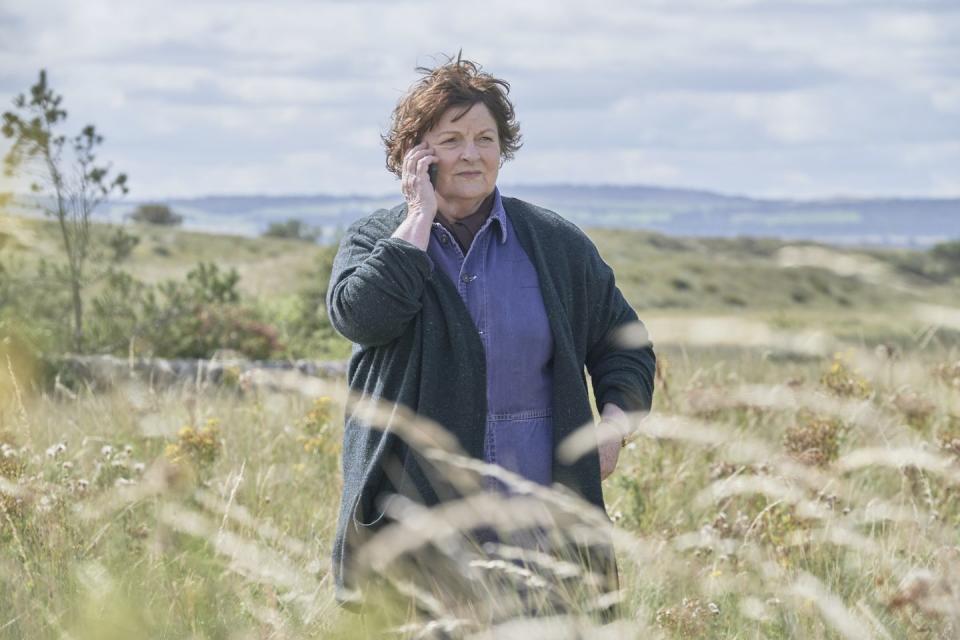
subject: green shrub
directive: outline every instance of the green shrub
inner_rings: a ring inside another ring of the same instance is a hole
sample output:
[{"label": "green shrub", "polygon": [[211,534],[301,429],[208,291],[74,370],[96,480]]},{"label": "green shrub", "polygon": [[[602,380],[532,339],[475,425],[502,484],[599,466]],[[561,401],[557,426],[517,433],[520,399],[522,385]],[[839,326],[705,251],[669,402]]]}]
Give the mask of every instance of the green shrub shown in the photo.
[{"label": "green shrub", "polygon": [[300,219],[292,218],[282,222],[274,222],[270,223],[262,235],[265,237],[281,238],[299,240],[309,242],[316,242],[321,234],[321,230],[315,227],[308,225]]},{"label": "green shrub", "polygon": [[200,263],[181,280],[171,280],[155,285],[148,285],[121,271],[111,270],[105,278],[96,297],[92,299],[89,314],[90,343],[96,352],[126,355],[131,351],[156,357],[179,358],[208,358],[222,350],[229,350],[254,359],[265,359],[277,356],[283,349],[276,330],[261,310],[243,301],[238,290],[239,276],[235,269],[223,271],[214,263]]},{"label": "green shrub", "polygon": [[136,222],[165,226],[179,226],[183,221],[183,217],[171,210],[169,206],[163,204],[153,203],[139,205],[134,212],[128,214],[128,217]]},{"label": "green shrub", "polygon": [[117,227],[113,233],[109,236],[106,241],[109,252],[110,258],[113,262],[121,262],[129,257],[135,247],[139,244],[140,240],[138,236],[128,233],[121,227]]},{"label": "green shrub", "polygon": [[272,315],[275,319],[283,337],[285,348],[284,354],[288,357],[295,358],[339,359],[349,356],[350,343],[335,332],[327,316],[325,302],[333,260],[337,249],[336,244],[324,247],[316,261],[312,271],[314,275],[300,291],[283,305],[275,309]]},{"label": "green shrub", "polygon": [[953,275],[960,274],[960,240],[954,240],[935,245],[930,251],[931,256],[942,265]]},{"label": "green shrub", "polygon": [[14,334],[31,346],[33,351],[58,352],[70,351],[72,339],[69,289],[65,285],[63,268],[40,258],[34,269],[28,271],[23,264],[8,262],[0,271],[0,325],[3,335]]},{"label": "green shrub", "polygon": [[145,294],[150,287],[123,271],[109,270],[98,293],[91,301],[88,317],[88,340],[92,351],[99,353],[111,353],[126,354],[143,321],[142,307]]},{"label": "green shrub", "polygon": [[142,346],[157,356],[187,358],[208,358],[220,350],[232,350],[254,359],[265,359],[275,356],[282,349],[276,330],[264,319],[259,311],[241,303],[237,287],[239,276],[234,268],[223,273],[214,263],[201,263],[187,275],[184,282],[168,281],[149,290],[144,297],[141,327],[138,336]]}]

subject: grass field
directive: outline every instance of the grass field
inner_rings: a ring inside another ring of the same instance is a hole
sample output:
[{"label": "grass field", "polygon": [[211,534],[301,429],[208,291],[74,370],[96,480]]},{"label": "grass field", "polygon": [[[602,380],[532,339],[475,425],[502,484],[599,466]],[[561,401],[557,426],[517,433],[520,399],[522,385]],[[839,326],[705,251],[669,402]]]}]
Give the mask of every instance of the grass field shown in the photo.
[{"label": "grass field", "polygon": [[[157,389],[133,380],[105,392],[31,390],[32,359],[6,341],[0,355],[0,638],[167,638],[434,637],[444,627],[455,637],[806,638],[952,638],[960,636],[960,334],[955,282],[926,279],[898,268],[904,257],[896,252],[853,252],[759,240],[681,240],[643,233],[592,233],[651,333],[660,362],[655,407],[603,487],[618,551],[624,620],[601,627],[591,616],[591,590],[566,588],[561,568],[541,559],[525,565],[479,561],[463,569],[475,582],[469,602],[456,593],[406,593],[362,619],[334,605],[328,559],[340,493],[339,458],[344,383],[292,380],[283,390],[243,379],[230,386]],[[251,294],[279,300],[308,276],[319,249],[303,244],[149,231],[128,267],[143,277],[168,277],[200,256],[242,269]],[[399,536],[383,537],[372,567],[398,546],[448,540],[455,551],[461,520],[413,512]],[[541,497],[555,509],[544,523],[569,529],[597,527],[598,516],[560,492]],[[519,585],[562,604],[551,618],[509,618]],[[49,244],[43,226],[25,225],[5,236],[26,259]],[[510,518],[511,506],[481,505],[479,516]],[[410,612],[411,601],[433,612],[433,624]],[[454,474],[467,463],[436,450]],[[150,248],[161,241],[170,246],[165,256]],[[590,577],[574,574],[572,580],[582,588]]]}]

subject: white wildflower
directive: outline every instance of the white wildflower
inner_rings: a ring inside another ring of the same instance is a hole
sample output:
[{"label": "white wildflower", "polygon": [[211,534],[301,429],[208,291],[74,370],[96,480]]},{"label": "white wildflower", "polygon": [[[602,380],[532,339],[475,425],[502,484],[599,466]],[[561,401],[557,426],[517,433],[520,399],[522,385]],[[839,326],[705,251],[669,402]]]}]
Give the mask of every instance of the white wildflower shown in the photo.
[{"label": "white wildflower", "polygon": [[53,505],[53,501],[51,497],[47,495],[43,495],[37,502],[36,509],[38,513],[48,513],[52,511]]},{"label": "white wildflower", "polygon": [[100,452],[103,457],[109,457],[114,453],[114,448],[110,445],[105,445],[101,448]]},{"label": "white wildflower", "polygon": [[57,457],[62,453],[65,452],[67,447],[65,442],[60,442],[46,449],[46,457],[53,459]]}]

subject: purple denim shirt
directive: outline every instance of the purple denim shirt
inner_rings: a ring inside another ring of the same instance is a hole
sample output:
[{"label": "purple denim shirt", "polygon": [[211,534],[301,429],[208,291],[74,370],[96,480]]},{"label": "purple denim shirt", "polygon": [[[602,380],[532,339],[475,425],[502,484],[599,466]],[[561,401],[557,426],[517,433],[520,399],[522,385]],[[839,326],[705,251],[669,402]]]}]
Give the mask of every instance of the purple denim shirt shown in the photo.
[{"label": "purple denim shirt", "polygon": [[553,340],[541,294],[536,269],[517,240],[497,188],[490,215],[478,232],[465,256],[451,233],[436,221],[433,226],[427,252],[435,270],[441,272],[454,283],[473,320],[485,349],[487,380],[487,415],[484,453],[486,460],[540,484],[549,485],[552,480],[552,372]]}]

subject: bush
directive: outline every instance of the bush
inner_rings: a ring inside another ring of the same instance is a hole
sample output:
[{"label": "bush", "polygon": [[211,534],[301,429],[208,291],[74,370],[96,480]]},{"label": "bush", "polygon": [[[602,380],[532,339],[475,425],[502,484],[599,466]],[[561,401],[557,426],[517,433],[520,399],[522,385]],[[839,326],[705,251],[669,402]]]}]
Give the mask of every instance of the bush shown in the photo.
[{"label": "bush", "polygon": [[275,356],[282,348],[275,329],[263,319],[257,310],[242,304],[236,287],[240,279],[235,269],[222,273],[215,264],[202,263],[186,275],[186,282],[168,281],[148,291],[143,300],[143,312],[139,336],[147,349],[157,356],[188,358],[210,358],[219,350],[235,351],[253,359],[265,359]]},{"label": "bush", "polygon": [[840,443],[844,430],[844,424],[837,418],[814,415],[802,410],[798,416],[798,422],[787,429],[783,438],[784,447],[790,455],[805,464],[821,467],[826,467],[837,459],[839,455]]},{"label": "bush", "polygon": [[63,267],[41,258],[32,269],[21,262],[8,262],[0,276],[0,326],[4,331],[18,335],[37,351],[63,352],[72,349],[71,304],[69,289],[63,285],[66,277]]},{"label": "bush", "polygon": [[828,371],[821,376],[821,384],[838,396],[861,399],[867,398],[872,392],[872,387],[869,381],[857,371],[850,367],[845,360],[843,354],[834,354],[834,359]]},{"label": "bush", "polygon": [[316,242],[321,234],[321,230],[315,227],[308,225],[299,219],[293,218],[283,222],[271,222],[263,234],[263,237],[272,237],[299,240],[309,242]]},{"label": "bush", "polygon": [[960,274],[960,240],[956,240],[937,244],[930,251],[932,257],[937,261],[947,268],[948,271],[953,274]]},{"label": "bush", "polygon": [[170,209],[167,205],[159,204],[143,204],[138,206],[136,210],[127,216],[136,222],[156,225],[169,226],[179,226],[183,221],[183,217]]},{"label": "bush", "polygon": [[215,263],[199,263],[182,281],[171,280],[155,285],[148,285],[123,272],[114,270],[107,275],[90,308],[90,342],[98,352],[125,355],[131,350],[156,357],[179,358],[208,358],[223,350],[235,351],[248,358],[265,359],[278,355],[282,348],[276,329],[266,321],[260,311],[243,302],[238,290],[239,276],[235,270],[222,271]]},{"label": "bush", "polygon": [[121,227],[117,227],[113,233],[106,240],[110,255],[111,262],[117,263],[122,261],[129,257],[135,247],[139,244],[140,240],[138,236],[128,233]]},{"label": "bush", "polygon": [[205,467],[211,465],[219,456],[222,450],[221,434],[218,419],[211,418],[207,420],[204,426],[198,428],[192,425],[186,425],[178,431],[176,442],[169,443],[164,450],[165,457],[176,465],[187,462],[197,466]]},{"label": "bush", "polygon": [[336,244],[324,247],[317,260],[312,271],[314,275],[300,291],[280,309],[271,314],[276,320],[282,334],[285,347],[284,356],[291,358],[305,358],[335,359],[346,358],[350,352],[350,343],[340,336],[333,328],[327,316],[325,301],[333,261],[337,248]]},{"label": "bush", "polygon": [[127,354],[130,346],[130,341],[135,339],[143,320],[143,306],[144,296],[151,287],[122,271],[112,270],[107,273],[101,288],[92,300],[88,314],[88,339],[91,350],[98,353],[106,353]]}]

